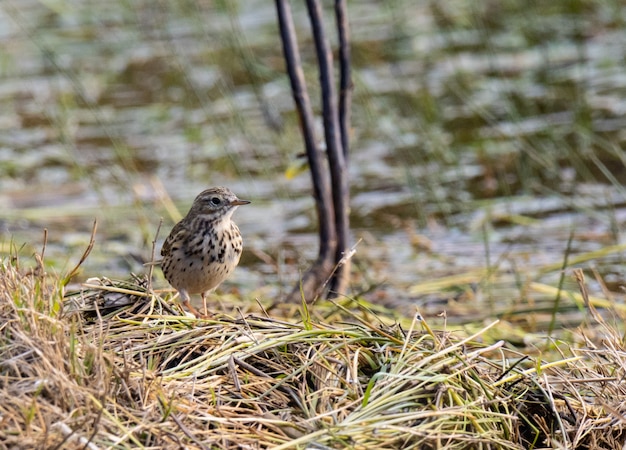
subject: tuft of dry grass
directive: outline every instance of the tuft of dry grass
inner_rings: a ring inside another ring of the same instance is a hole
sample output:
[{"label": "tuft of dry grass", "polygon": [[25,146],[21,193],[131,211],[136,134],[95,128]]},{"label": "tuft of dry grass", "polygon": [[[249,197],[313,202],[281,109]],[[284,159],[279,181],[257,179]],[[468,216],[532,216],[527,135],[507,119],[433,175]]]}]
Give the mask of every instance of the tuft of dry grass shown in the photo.
[{"label": "tuft of dry grass", "polygon": [[299,321],[253,315],[200,320],[182,315],[139,276],[129,281],[93,280],[83,290],[64,299],[62,282],[39,271],[24,274],[8,259],[0,264],[0,448],[52,448],[85,449],[176,448],[203,449],[275,448],[434,449],[623,448],[624,438],[626,354],[622,337],[604,321],[602,340],[585,339],[584,346],[561,345],[562,358],[552,362],[536,360],[508,348],[503,340],[490,345],[480,343],[482,334],[496,322],[470,337],[432,329],[418,313],[410,327],[374,325],[347,310],[341,310],[345,321],[329,324],[314,320],[304,311]]}]

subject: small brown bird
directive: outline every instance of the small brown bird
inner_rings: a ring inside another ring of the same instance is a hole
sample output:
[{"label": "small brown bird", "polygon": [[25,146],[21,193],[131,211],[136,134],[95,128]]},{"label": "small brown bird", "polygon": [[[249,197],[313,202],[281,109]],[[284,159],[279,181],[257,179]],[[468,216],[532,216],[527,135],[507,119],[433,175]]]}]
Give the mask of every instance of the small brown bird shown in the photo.
[{"label": "small brown bird", "polygon": [[202,294],[205,315],[207,314],[206,295],[226,279],[238,264],[242,251],[242,239],[238,226],[230,219],[238,206],[251,203],[249,201],[241,200],[227,187],[214,187],[201,192],[196,198],[186,216],[174,227],[164,243],[161,252],[163,273],[168,282],[178,291],[183,304],[197,317],[202,316],[190,303],[190,294]]}]

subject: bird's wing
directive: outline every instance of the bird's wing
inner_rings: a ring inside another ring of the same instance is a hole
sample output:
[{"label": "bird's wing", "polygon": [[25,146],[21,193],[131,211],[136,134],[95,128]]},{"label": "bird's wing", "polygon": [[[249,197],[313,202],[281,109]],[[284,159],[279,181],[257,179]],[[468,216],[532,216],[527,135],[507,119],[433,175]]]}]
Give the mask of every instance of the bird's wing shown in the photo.
[{"label": "bird's wing", "polygon": [[172,250],[172,245],[176,242],[181,242],[183,234],[188,233],[184,222],[182,221],[177,223],[172,230],[169,235],[164,242],[161,251],[161,256],[165,256],[169,254]]}]

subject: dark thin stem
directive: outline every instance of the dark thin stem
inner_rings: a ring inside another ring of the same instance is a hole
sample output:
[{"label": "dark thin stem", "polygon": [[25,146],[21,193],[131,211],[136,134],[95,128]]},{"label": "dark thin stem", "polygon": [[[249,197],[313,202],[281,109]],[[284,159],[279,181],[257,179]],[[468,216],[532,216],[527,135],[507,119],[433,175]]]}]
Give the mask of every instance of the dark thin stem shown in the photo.
[{"label": "dark thin stem", "polygon": [[[335,0],[335,6],[336,24],[339,44],[339,121],[344,162],[343,178],[346,178],[341,194],[344,200],[344,205],[349,209],[349,195],[348,172],[347,168],[350,142],[351,110],[352,88],[351,71],[350,31],[347,16],[347,9],[346,0]],[[333,275],[330,286],[330,292],[339,295],[346,291],[349,279],[351,260],[347,258],[341,267],[337,268]],[[337,263],[342,260],[343,254],[349,245],[349,216],[346,210],[345,223],[345,241],[339,240],[335,259]]]},{"label": "dark thin stem", "polygon": [[[331,49],[326,39],[323,23],[321,6],[319,0],[306,0],[318,59],[322,101],[322,111],[329,166],[331,174],[332,195],[335,215],[335,226],[337,234],[337,246],[334,258],[335,265],[341,260],[348,245],[348,183],[346,165],[340,137],[340,131],[337,98],[333,81],[333,62]],[[347,264],[337,268],[331,284],[331,297],[344,293],[347,283]]]},{"label": "dark thin stem", "polygon": [[[306,299],[310,300],[318,294],[325,280],[331,272],[336,252],[337,240],[337,235],[333,218],[335,214],[333,210],[333,204],[330,183],[321,158],[322,153],[317,146],[314,128],[314,118],[306,87],[290,6],[287,0],[276,0],[277,12],[284,54],[293,94],[300,121],[312,178],[313,188],[319,223],[319,231],[320,245],[318,259],[311,269],[304,274],[302,281],[302,291]],[[300,297],[300,287],[297,287],[290,296],[289,300],[295,300]]]},{"label": "dark thin stem", "polygon": [[349,135],[351,123],[351,111],[350,111],[353,87],[351,77],[351,66],[350,61],[351,57],[350,40],[350,30],[347,18],[347,9],[346,0],[335,0],[335,6],[336,22],[339,44],[339,63],[340,69],[339,92],[339,119],[341,131],[341,138],[344,157],[347,164],[349,151]]}]

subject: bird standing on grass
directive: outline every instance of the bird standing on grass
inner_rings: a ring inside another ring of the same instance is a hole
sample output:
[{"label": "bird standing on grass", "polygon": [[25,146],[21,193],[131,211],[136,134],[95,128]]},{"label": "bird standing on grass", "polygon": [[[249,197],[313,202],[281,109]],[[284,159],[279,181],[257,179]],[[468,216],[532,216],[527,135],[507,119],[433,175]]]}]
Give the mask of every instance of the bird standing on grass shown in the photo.
[{"label": "bird standing on grass", "polygon": [[203,316],[190,304],[190,295],[199,293],[202,297],[205,315],[207,314],[206,295],[224,281],[232,272],[239,262],[242,251],[242,239],[238,226],[230,219],[238,206],[251,203],[249,201],[241,200],[227,187],[214,187],[201,192],[196,198],[186,216],[176,224],[165,241],[161,251],[162,261],[161,265],[165,278],[178,291],[183,304],[197,317]]}]

